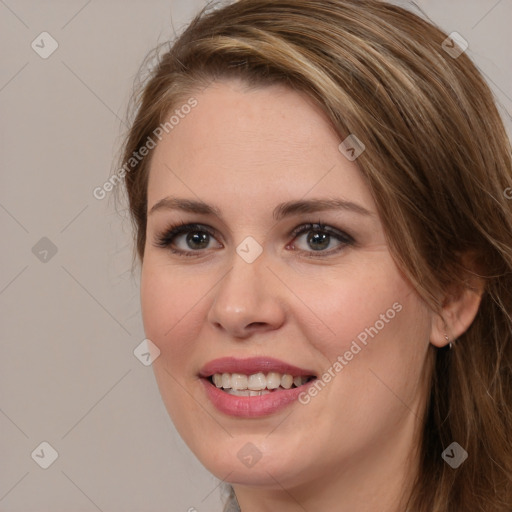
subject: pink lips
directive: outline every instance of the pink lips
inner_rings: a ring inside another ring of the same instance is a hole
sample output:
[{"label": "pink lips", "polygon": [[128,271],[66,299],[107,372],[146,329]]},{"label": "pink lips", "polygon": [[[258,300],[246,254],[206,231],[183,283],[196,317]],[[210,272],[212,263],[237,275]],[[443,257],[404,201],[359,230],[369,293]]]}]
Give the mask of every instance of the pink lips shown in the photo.
[{"label": "pink lips", "polygon": [[297,400],[298,396],[308,388],[314,381],[314,379],[299,387],[286,390],[277,390],[261,396],[251,397],[243,397],[228,394],[215,386],[209,379],[215,373],[240,373],[249,375],[261,372],[265,373],[274,372],[296,376],[314,376],[315,372],[294,366],[273,358],[263,357],[240,359],[230,357],[213,360],[205,365],[199,373],[207,395],[215,407],[221,412],[231,416],[253,418],[268,415],[278,411]]},{"label": "pink lips", "polygon": [[261,372],[263,373],[274,372],[285,374],[290,374],[293,376],[311,376],[315,375],[315,371],[300,368],[286,363],[280,360],[268,357],[256,357],[243,359],[239,359],[231,357],[227,357],[214,360],[206,364],[198,374],[202,377],[209,377],[216,373],[240,373],[249,375]]}]

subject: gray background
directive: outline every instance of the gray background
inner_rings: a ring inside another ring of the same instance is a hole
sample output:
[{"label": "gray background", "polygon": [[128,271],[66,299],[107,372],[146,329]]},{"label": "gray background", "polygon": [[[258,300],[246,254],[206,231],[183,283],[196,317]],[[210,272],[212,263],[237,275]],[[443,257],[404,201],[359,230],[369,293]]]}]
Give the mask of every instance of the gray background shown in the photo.
[{"label": "gray background", "polygon": [[[58,0],[46,1],[0,0],[0,39],[3,63],[0,73],[1,142],[0,222],[2,235],[0,278],[1,344],[0,375],[0,512],[101,511],[187,512],[192,506],[199,512],[220,510],[219,482],[204,470],[176,433],[161,402],[151,368],[143,365],[132,353],[144,338],[140,313],[137,271],[132,277],[130,223],[110,200],[96,200],[91,192],[109,177],[119,150],[126,108],[135,74],[148,51],[158,43],[173,37],[205,2],[201,0],[128,0]],[[468,53],[484,73],[500,105],[510,135],[512,123],[512,40],[511,36],[512,0],[418,0],[417,5],[446,32],[458,31],[469,43]],[[30,455],[45,440],[58,452],[58,459],[47,469],[42,469]],[[44,60],[30,46],[46,30],[60,45],[53,54]]]}]

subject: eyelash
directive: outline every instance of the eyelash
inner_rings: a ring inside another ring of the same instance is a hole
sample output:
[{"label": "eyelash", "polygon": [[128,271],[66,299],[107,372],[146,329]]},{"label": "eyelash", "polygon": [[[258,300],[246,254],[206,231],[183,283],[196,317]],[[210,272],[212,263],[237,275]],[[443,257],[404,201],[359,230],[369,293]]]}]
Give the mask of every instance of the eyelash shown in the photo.
[{"label": "eyelash", "polygon": [[[326,225],[320,222],[314,223],[309,223],[303,224],[295,228],[289,235],[294,239],[305,233],[313,232],[326,234],[342,242],[337,248],[326,251],[310,251],[298,250],[298,252],[307,253],[306,257],[317,258],[326,257],[339,252],[347,246],[355,245],[355,240],[351,236],[344,232]],[[204,250],[186,251],[171,248],[171,245],[175,237],[179,235],[194,232],[206,233],[213,238],[217,237],[215,231],[201,224],[189,223],[180,223],[169,226],[162,234],[155,236],[155,247],[168,249],[172,253],[182,257],[196,257]]]}]

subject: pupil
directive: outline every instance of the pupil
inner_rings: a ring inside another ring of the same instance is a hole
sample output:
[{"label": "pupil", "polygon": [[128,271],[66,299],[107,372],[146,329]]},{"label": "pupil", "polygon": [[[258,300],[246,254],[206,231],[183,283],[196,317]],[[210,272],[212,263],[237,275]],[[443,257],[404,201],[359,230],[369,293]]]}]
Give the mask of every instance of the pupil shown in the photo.
[{"label": "pupil", "polygon": [[[191,242],[194,244],[202,245],[201,244],[202,243],[207,246],[208,244],[208,236],[210,236],[206,233],[196,232],[189,233],[187,237],[187,243]],[[198,248],[202,248],[202,246],[201,247]]]},{"label": "pupil", "polygon": [[[329,239],[329,235],[324,233],[318,233],[307,239],[309,243],[313,242],[312,246],[314,250],[318,250],[324,248],[328,246]],[[316,242],[320,241],[320,244],[316,243]],[[323,241],[323,246],[322,244]]]}]

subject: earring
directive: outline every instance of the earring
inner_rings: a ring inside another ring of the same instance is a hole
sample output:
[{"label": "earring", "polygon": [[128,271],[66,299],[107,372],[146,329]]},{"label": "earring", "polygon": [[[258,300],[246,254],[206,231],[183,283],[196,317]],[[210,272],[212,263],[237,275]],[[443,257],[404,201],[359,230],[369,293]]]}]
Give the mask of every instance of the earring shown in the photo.
[{"label": "earring", "polygon": [[445,332],[444,336],[448,343],[449,350],[451,350],[453,346],[453,344],[450,340],[450,339],[446,333]]}]

